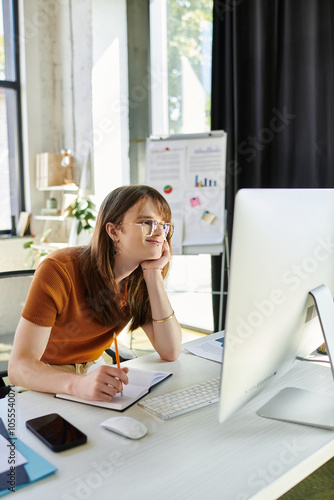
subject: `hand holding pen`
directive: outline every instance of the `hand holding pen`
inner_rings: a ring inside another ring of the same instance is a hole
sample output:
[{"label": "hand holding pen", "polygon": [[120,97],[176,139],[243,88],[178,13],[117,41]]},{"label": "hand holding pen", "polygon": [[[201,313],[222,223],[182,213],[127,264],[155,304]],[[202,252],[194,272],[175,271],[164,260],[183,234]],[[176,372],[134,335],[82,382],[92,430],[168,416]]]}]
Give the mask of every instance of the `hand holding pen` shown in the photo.
[{"label": "hand holding pen", "polygon": [[[113,335],[113,338],[115,347],[115,351],[116,363],[118,368],[122,368],[120,366],[120,361],[118,347],[117,336],[115,332]],[[121,392],[121,396],[123,396],[123,389]]]}]

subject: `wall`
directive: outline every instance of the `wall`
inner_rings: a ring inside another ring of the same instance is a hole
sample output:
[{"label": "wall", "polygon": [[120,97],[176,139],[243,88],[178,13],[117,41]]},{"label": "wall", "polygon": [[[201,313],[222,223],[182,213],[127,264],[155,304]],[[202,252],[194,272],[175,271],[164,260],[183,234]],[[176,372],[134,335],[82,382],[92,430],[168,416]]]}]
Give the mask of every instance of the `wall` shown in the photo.
[{"label": "wall", "polygon": [[[21,57],[23,122],[26,199],[27,210],[37,214],[44,205],[47,194],[39,192],[35,187],[35,162],[36,154],[43,151],[58,152],[63,148],[71,149],[75,158],[74,179],[79,184],[82,169],[90,153],[90,169],[92,170],[90,192],[95,191],[98,205],[106,194],[116,186],[130,182],[129,165],[128,87],[127,52],[126,0],[20,0],[20,43]],[[32,226],[36,235],[41,233],[41,223],[35,221]]]},{"label": "wall", "polygon": [[76,183],[80,178],[80,171],[89,151],[93,146],[92,89],[91,77],[92,69],[92,51],[91,0],[21,0],[19,5],[20,25],[20,46],[21,58],[23,122],[25,147],[24,154],[26,177],[26,187],[27,209],[36,213],[44,203],[44,194],[37,191],[35,187],[35,162],[36,154],[43,151],[58,152],[63,148],[71,149],[76,159],[74,172]]},{"label": "wall", "polygon": [[96,197],[98,204],[113,189],[117,186],[130,183],[129,168],[129,133],[128,110],[128,64],[127,49],[126,0],[93,0],[92,5],[92,34],[93,62],[92,75],[93,97],[93,123],[95,182]]}]

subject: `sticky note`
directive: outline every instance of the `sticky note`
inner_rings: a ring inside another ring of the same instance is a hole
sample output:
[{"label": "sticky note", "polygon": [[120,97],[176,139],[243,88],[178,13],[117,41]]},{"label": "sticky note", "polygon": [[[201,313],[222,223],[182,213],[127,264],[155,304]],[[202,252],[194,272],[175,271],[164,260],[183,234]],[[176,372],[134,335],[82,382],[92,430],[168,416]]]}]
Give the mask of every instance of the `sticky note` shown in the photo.
[{"label": "sticky note", "polygon": [[216,216],[208,211],[204,211],[201,218],[203,221],[209,224],[212,224],[216,218]]},{"label": "sticky note", "polygon": [[191,198],[190,199],[190,203],[192,207],[195,207],[201,205],[200,200],[198,196]]}]

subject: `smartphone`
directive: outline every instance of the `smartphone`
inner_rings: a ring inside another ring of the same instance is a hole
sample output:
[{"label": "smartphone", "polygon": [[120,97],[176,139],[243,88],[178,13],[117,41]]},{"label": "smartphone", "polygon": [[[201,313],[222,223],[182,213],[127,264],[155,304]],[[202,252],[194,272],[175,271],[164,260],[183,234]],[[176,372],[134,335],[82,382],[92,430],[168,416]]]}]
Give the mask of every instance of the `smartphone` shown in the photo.
[{"label": "smartphone", "polygon": [[87,442],[87,436],[81,431],[58,414],[52,413],[26,421],[26,427],[32,432],[45,444],[54,452],[58,452],[69,449]]}]

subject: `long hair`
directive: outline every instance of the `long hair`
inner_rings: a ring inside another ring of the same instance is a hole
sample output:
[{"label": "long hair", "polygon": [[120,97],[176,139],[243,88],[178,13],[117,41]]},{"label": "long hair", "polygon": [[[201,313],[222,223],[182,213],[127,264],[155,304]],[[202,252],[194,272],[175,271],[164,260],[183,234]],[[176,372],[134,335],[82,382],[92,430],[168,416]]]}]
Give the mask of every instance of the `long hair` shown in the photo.
[{"label": "long hair", "polygon": [[[151,199],[156,205],[164,222],[171,222],[171,210],[165,198],[154,188],[144,185],[120,186],[108,194],[102,203],[98,214],[96,224],[90,243],[82,249],[79,257],[81,270],[87,291],[87,300],[96,318],[103,324],[107,326],[115,326],[128,313],[132,319],[130,326],[131,331],[152,320],[148,293],[141,266],[134,270],[128,278],[127,289],[127,301],[129,305],[125,313],[124,306],[125,298],[119,290],[115,282],[113,270],[115,259],[114,250],[114,243],[107,233],[105,225],[109,222],[116,224],[122,221],[126,212],[134,205],[140,201],[144,204]],[[162,271],[163,279],[167,275],[169,264],[167,262]]]}]

